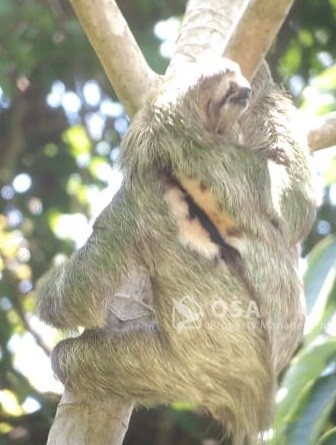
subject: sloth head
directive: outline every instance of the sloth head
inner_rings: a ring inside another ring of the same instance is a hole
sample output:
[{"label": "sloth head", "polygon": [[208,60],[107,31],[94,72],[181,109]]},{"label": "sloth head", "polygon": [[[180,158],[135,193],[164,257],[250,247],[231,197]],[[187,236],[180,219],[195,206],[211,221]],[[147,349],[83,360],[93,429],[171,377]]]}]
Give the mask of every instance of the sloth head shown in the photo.
[{"label": "sloth head", "polygon": [[248,107],[251,95],[251,88],[249,83],[242,75],[238,64],[228,59],[220,57],[203,56],[196,62],[187,65],[163,84],[161,90],[152,104],[162,123],[162,116],[166,116],[164,121],[186,132],[194,139],[202,135],[202,139],[206,138],[213,142],[218,142],[237,139],[232,135],[237,135],[237,121]]},{"label": "sloth head", "polygon": [[119,158],[119,163],[124,172],[146,171],[156,164],[160,163],[166,166],[172,163],[179,165],[184,162],[190,162],[191,156],[195,157],[195,151],[197,147],[201,149],[212,147],[216,149],[228,143],[241,143],[241,129],[238,121],[240,117],[249,106],[251,91],[250,83],[241,75],[239,66],[230,60],[213,56],[209,58],[204,56],[196,62],[187,64],[167,78],[151,92],[134,119],[123,141]]}]

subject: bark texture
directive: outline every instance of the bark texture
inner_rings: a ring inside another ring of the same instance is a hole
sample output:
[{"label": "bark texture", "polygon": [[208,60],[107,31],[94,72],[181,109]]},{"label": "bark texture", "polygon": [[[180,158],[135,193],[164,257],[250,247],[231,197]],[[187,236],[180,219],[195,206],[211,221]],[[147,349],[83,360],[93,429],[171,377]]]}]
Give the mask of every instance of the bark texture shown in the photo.
[{"label": "bark texture", "polygon": [[266,55],[292,5],[293,0],[279,0],[275,1],[265,0],[251,0],[231,38],[225,54],[228,57],[238,62],[245,77],[251,81],[261,61]]},{"label": "bark texture", "polygon": [[308,130],[308,139],[311,150],[314,151],[321,149],[330,147],[336,144],[336,112],[330,112],[328,114],[316,117],[311,123]]},{"label": "bark texture", "polygon": [[186,63],[197,60],[199,56],[206,51],[222,55],[248,4],[248,0],[237,0],[233,1],[223,0],[190,0],[187,6],[180,33],[177,42],[176,50],[168,69],[167,74],[178,70],[182,63]]},{"label": "bark texture", "polygon": [[149,91],[158,76],[149,67],[128,26],[115,1],[113,0],[70,0],[73,7],[113,87],[118,97],[125,107],[128,114],[132,116],[141,103],[141,99],[146,91]]},{"label": "bark texture", "polygon": [[91,400],[81,400],[79,395],[72,394],[65,390],[57,410],[55,422],[53,424],[50,431],[47,445],[121,445],[125,435],[130,417],[133,409],[133,404],[128,401],[107,400],[103,401]]}]

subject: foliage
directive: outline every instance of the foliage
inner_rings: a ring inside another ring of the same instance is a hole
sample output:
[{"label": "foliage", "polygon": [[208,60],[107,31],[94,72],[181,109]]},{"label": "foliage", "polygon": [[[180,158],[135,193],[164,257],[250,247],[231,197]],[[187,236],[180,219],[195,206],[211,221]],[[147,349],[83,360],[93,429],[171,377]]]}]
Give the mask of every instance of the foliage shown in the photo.
[{"label": "foliage", "polygon": [[[127,127],[127,120],[68,2],[64,0],[1,0],[0,7],[0,218],[0,445],[20,444],[31,445],[44,444],[58,399],[53,385],[45,377],[52,372],[42,363],[59,335],[40,325],[34,314],[35,301],[34,290],[37,279],[62,255],[66,255],[83,242],[93,218],[110,199],[120,180],[113,166],[120,141]],[[303,345],[282,380],[275,423],[278,428],[269,444],[294,445],[309,444],[328,445],[336,443],[335,370],[336,345],[335,334],[336,285],[335,281],[336,183],[334,150],[328,150],[313,159],[320,164],[319,182],[324,185],[320,195],[320,208],[315,226],[304,247],[304,255],[308,254],[305,286],[310,316]],[[297,0],[293,9],[270,55],[270,61],[276,76],[290,88],[306,113],[322,113],[336,109],[335,92],[335,30],[336,0]],[[221,430],[201,411],[179,404],[148,411],[140,410],[135,413],[126,440],[126,444],[200,444],[211,438],[221,441]],[[147,59],[155,70],[163,72],[168,60],[160,55],[160,46],[167,51],[178,22],[168,18],[182,16],[185,2],[181,0],[158,1],[146,0],[123,0],[120,4]],[[155,23],[167,19],[154,29]]]},{"label": "foliage", "polygon": [[324,433],[334,421],[333,410],[336,397],[336,327],[335,323],[336,293],[335,269],[336,263],[336,236],[329,236],[315,246],[308,256],[308,266],[305,276],[305,289],[308,306],[308,316],[304,341],[300,351],[293,360],[283,379],[278,395],[278,402],[274,424],[275,433],[269,444],[276,445],[315,445]]}]

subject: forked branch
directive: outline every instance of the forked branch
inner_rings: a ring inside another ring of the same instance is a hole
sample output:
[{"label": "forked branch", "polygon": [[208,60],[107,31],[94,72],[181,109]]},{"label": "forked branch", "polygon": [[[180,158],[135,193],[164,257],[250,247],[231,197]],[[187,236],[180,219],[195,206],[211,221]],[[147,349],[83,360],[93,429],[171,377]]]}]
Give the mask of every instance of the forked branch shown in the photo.
[{"label": "forked branch", "polygon": [[134,37],[116,3],[114,0],[70,0],[73,7],[116,93],[119,99],[123,104],[128,114],[132,116],[140,104],[145,92],[150,90],[157,76],[149,67]]},{"label": "forked branch", "polygon": [[[221,53],[239,63],[245,76],[251,79],[260,62],[266,55],[294,0],[189,0],[177,45],[176,52],[169,66],[168,71],[177,70],[181,62],[193,60],[206,51]],[[147,91],[151,89],[159,76],[152,71],[143,56],[141,51],[117,5],[115,0],[70,0],[77,15],[91,43],[95,50],[118,97],[125,107],[128,114],[133,117]],[[334,113],[316,119],[308,130],[310,144],[313,151],[336,144],[336,121]]]}]

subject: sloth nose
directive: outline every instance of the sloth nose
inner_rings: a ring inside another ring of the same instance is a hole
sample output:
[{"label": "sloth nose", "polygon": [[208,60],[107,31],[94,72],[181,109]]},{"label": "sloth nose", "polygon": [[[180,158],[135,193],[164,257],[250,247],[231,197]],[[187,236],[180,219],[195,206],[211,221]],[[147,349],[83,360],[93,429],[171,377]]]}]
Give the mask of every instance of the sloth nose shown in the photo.
[{"label": "sloth nose", "polygon": [[244,106],[246,106],[250,97],[252,92],[251,88],[247,83],[243,86],[240,85],[236,83],[232,89],[231,90],[231,94],[228,99],[229,102]]},{"label": "sloth nose", "polygon": [[249,99],[250,96],[252,91],[250,87],[249,86],[246,86],[242,87],[238,87],[235,94],[234,93],[231,99],[232,100]]}]

